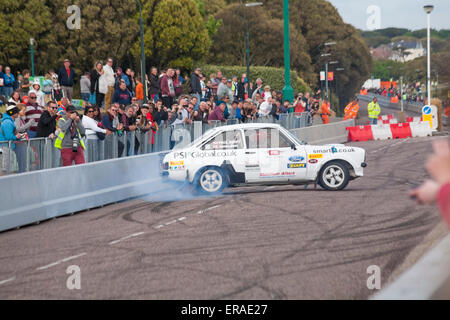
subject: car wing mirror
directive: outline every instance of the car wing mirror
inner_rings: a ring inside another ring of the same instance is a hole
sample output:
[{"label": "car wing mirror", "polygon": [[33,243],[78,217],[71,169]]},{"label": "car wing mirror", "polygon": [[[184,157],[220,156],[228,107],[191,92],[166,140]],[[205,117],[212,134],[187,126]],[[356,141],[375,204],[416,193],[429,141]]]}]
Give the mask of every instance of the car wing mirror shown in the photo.
[{"label": "car wing mirror", "polygon": [[292,151],[293,150],[297,150],[296,145],[292,143],[291,146]]}]

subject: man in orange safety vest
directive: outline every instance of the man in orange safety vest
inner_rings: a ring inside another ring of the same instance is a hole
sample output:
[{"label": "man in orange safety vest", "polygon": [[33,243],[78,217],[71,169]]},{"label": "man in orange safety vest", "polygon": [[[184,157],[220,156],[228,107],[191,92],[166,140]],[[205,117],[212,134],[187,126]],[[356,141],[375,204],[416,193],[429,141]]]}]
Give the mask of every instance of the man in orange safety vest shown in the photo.
[{"label": "man in orange safety vest", "polygon": [[327,99],[324,99],[324,100],[321,107],[321,115],[323,123],[324,124],[328,124],[330,121],[329,117],[331,114],[330,104]]},{"label": "man in orange safety vest", "polygon": [[344,110],[345,113],[344,120],[352,119],[356,119],[359,109],[358,100],[359,102],[358,98],[356,98],[346,106]]}]

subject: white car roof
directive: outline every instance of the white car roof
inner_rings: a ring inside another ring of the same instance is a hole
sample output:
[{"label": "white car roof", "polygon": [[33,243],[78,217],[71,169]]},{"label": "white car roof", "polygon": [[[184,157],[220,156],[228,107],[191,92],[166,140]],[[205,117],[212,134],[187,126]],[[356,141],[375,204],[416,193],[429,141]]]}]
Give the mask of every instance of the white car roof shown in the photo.
[{"label": "white car roof", "polygon": [[269,128],[280,128],[282,127],[278,124],[270,123],[247,123],[243,124],[239,124],[222,126],[214,128],[214,130],[219,131],[227,131],[239,129],[250,129]]}]

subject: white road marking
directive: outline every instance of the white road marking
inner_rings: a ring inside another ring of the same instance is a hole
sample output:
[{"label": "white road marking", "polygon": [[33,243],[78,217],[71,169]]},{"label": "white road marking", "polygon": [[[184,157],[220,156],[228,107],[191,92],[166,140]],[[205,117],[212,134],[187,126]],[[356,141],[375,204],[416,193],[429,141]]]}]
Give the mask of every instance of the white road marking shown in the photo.
[{"label": "white road marking", "polygon": [[202,214],[208,212],[206,211],[210,211],[221,206],[222,205],[218,205],[202,210],[198,211],[197,214]]},{"label": "white road marking", "polygon": [[173,224],[177,222],[178,221],[175,220],[165,223],[166,226],[169,225]]},{"label": "white road marking", "polygon": [[159,225],[154,228],[159,229],[165,226],[163,225]]},{"label": "white road marking", "polygon": [[268,187],[267,187],[263,190],[267,190],[275,188],[277,186],[270,186]]},{"label": "white road marking", "polygon": [[139,233],[135,233],[124,237],[117,240],[113,241],[108,244],[113,245],[123,241],[131,238],[136,237],[145,233],[146,232],[137,232]]},{"label": "white road marking", "polygon": [[36,269],[37,271],[44,270],[49,268],[60,264],[64,262],[65,262],[78,258],[87,254],[88,253],[82,253],[77,255],[65,258],[47,265],[40,267],[39,267]]},{"label": "white road marking", "polygon": [[186,219],[186,217],[182,217],[178,219],[178,221],[182,221]]},{"label": "white road marking", "polygon": [[5,280],[0,281],[0,285],[2,285],[6,283],[10,282],[16,279],[17,278],[13,277]]}]

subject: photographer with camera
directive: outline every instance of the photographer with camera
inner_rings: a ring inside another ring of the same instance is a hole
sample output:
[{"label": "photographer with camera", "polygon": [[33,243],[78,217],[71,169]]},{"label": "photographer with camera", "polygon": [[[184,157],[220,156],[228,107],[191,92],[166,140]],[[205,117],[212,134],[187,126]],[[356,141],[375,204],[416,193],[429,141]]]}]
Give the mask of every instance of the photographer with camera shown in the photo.
[{"label": "photographer with camera", "polygon": [[61,150],[61,155],[63,166],[71,166],[74,161],[76,165],[85,163],[84,153],[85,147],[83,139],[85,135],[85,129],[82,124],[80,117],[73,105],[69,105],[66,109],[66,113],[58,122],[58,126],[60,131],[55,142],[55,147]]}]

